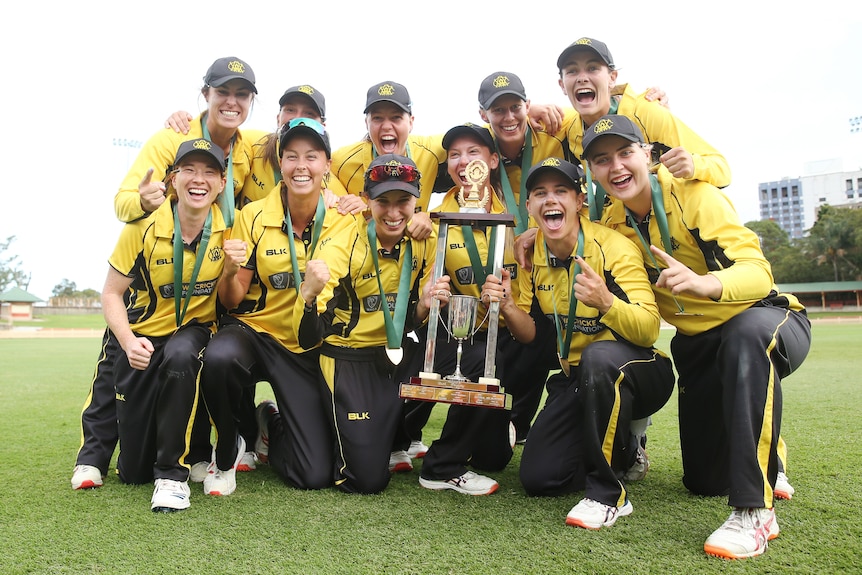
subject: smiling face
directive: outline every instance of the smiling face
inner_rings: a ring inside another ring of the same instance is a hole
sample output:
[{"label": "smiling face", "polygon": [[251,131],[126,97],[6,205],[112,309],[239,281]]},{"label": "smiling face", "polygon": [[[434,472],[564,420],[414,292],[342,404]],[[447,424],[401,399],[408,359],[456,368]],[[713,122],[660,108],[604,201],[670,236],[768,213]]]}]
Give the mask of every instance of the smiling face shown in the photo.
[{"label": "smiling face", "polygon": [[310,97],[300,94],[292,94],[286,99],[277,116],[278,127],[280,128],[292,119],[297,118],[310,118],[323,123],[320,113],[316,105]]},{"label": "smiling face", "polygon": [[389,248],[400,240],[405,235],[406,227],[413,215],[417,198],[409,192],[398,190],[391,190],[382,194],[375,199],[368,201],[370,211],[375,224],[376,233],[380,244]]},{"label": "smiling face", "polygon": [[398,106],[389,102],[377,102],[371,106],[366,115],[366,125],[371,141],[379,155],[391,153],[405,156],[408,138],[413,126],[413,117]]},{"label": "smiling face", "polygon": [[[483,160],[488,166],[490,174],[499,164],[499,158],[497,154],[489,149],[486,144],[482,143],[478,136],[463,134],[452,141],[447,152],[447,170],[454,183],[464,186],[469,185],[465,175],[466,166],[473,160]],[[478,183],[481,185],[486,184],[487,182]]]},{"label": "smiling face", "polygon": [[487,110],[480,109],[480,115],[490,126],[501,147],[506,143],[516,145],[518,149],[524,145],[528,123],[528,114],[530,106],[529,100],[524,100],[513,94],[504,94],[497,98]]},{"label": "smiling face", "polygon": [[588,126],[610,111],[610,94],[616,83],[617,71],[611,70],[603,60],[591,48],[572,51],[560,71],[559,84],[573,106]]},{"label": "smiling face", "polygon": [[649,213],[651,203],[649,171],[649,151],[640,144],[615,135],[608,135],[596,139],[589,146],[588,162],[594,180],[600,184],[610,196],[620,200],[635,213],[642,217]]},{"label": "smiling face", "polygon": [[208,121],[213,121],[218,126],[225,129],[236,130],[247,119],[253,99],[254,93],[246,80],[234,79],[218,87],[209,86],[204,89],[203,93],[208,105]]},{"label": "smiling face", "polygon": [[281,162],[281,169],[282,177],[289,191],[289,196],[294,196],[316,195],[320,193],[324,176],[328,172],[330,165],[326,152],[317,140],[312,135],[298,134],[289,139],[282,151]]},{"label": "smiling face", "polygon": [[580,190],[573,187],[571,182],[563,174],[550,170],[538,175],[532,185],[526,204],[528,211],[537,223],[545,238],[549,243],[566,239],[570,239],[573,245],[580,225],[579,214],[584,202],[584,195]]},{"label": "smiling face", "polygon": [[215,201],[224,188],[226,180],[223,171],[201,153],[187,155],[176,168],[171,177],[172,184],[177,194],[178,201],[181,206],[195,210],[209,209],[210,205]]}]

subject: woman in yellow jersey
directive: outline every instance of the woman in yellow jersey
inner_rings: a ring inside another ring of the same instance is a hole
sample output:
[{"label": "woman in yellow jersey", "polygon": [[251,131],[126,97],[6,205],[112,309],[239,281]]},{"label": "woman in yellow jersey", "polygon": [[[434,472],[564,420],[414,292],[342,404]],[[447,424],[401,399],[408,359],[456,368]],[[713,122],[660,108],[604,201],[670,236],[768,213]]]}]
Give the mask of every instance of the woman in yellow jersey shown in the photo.
[{"label": "woman in yellow jersey", "polygon": [[299,344],[307,350],[319,345],[322,382],[330,407],[327,411],[334,434],[335,471],[334,482],[340,490],[352,493],[376,493],[384,490],[390,480],[388,461],[401,411],[395,368],[402,360],[407,333],[427,319],[432,295],[440,288],[420,289],[430,278],[435,256],[434,238],[419,240],[406,236],[407,225],[413,215],[421,184],[419,171],[408,157],[385,153],[372,161],[364,176],[370,219],[357,215],[352,225],[325,235],[313,260],[307,261],[306,272],[294,310],[294,320],[299,326]]},{"label": "woman in yellow jersey", "polygon": [[189,507],[189,466],[184,460],[190,449],[193,423],[197,412],[205,409],[199,398],[198,378],[201,367],[201,355],[215,328],[217,287],[224,269],[233,274],[245,257],[242,242],[224,239],[225,223],[215,202],[225,186],[224,151],[201,137],[181,144],[174,159],[167,200],[148,218],[126,225],[109,260],[110,267],[101,298],[107,326],[116,336],[122,351],[118,353],[113,368],[116,390],[119,437],[122,448],[117,465],[121,481],[136,484],[156,480],[151,506],[154,511],[176,511]]},{"label": "woman in yellow jersey", "polygon": [[235,206],[234,198],[240,194],[251,164],[250,157],[251,142],[245,141],[239,128],[247,119],[256,91],[254,72],[247,63],[237,57],[225,57],[215,61],[206,72],[201,92],[207,103],[207,110],[193,121],[188,135],[169,129],[161,129],[145,143],[123,181],[115,197],[115,209],[119,220],[127,222],[138,219],[153,211],[165,201],[165,179],[170,172],[172,160],[180,143],[190,138],[203,137],[220,146],[226,153],[225,160],[227,177],[226,194],[220,201],[227,222],[232,223],[234,214],[225,212],[225,206]]},{"label": "woman in yellow jersey", "polygon": [[685,487],[697,495],[727,495],[733,510],[729,519],[709,536],[704,546],[706,553],[727,558],[741,558],[762,554],[779,531],[773,506],[779,488],[782,402],[781,380],[800,366],[809,351],[811,334],[804,308],[793,295],[778,292],[756,234],[741,224],[733,206],[719,189],[707,183],[672,177],[662,166],[654,175],[650,170],[650,151],[638,126],[626,117],[608,115],[599,119],[584,137],[584,157],[598,181],[615,200],[602,219],[604,224],[625,234],[640,246],[662,317],[677,329],[670,346],[679,378],[679,424]]},{"label": "woman in yellow jersey", "polygon": [[[424,487],[437,490],[448,489],[471,495],[487,495],[497,490],[499,484],[495,480],[470,470],[499,471],[510,462],[515,437],[509,422],[510,414],[508,410],[451,405],[440,438],[434,441],[425,456],[419,482]],[[473,160],[481,160],[488,168],[485,179],[477,183],[479,189],[489,192],[484,208],[489,213],[499,214],[507,212],[500,189],[500,164],[491,134],[485,127],[472,124],[463,124],[452,128],[444,135],[443,144],[447,151],[447,167],[450,177],[458,183],[449,191],[436,211],[458,213],[460,192],[471,187],[466,174],[467,167]],[[451,293],[481,297],[480,288],[492,269],[496,229],[472,229],[460,226],[448,226],[442,281]],[[541,357],[542,345],[524,346],[510,338],[504,322],[500,322],[497,344],[496,376],[506,390],[516,396],[513,379],[508,376],[515,371],[515,363]],[[487,343],[487,323],[483,323],[477,332],[463,346],[461,368],[464,376],[474,382],[484,375]],[[451,374],[456,367],[457,343],[439,329],[436,344],[434,373]],[[509,249],[503,255],[503,266],[517,277],[517,269]],[[553,360],[552,349],[549,345],[543,372],[546,376]],[[478,304],[477,323],[486,313],[486,302]],[[420,330],[420,349],[425,347],[426,330]],[[506,227],[509,240],[511,244],[511,229]],[[408,424],[413,414],[408,413]]]},{"label": "woman in yellow jersey", "polygon": [[[244,141],[238,128],[247,118],[256,89],[254,72],[248,64],[235,56],[217,59],[206,72],[201,92],[208,104],[208,110],[192,123],[191,130],[181,134],[167,129],[159,131],[144,145],[115,195],[115,210],[120,221],[131,222],[146,217],[164,203],[175,155],[181,143],[191,138],[205,137],[230,153],[226,157],[228,181],[225,188],[238,196],[250,165],[250,144]],[[110,369],[118,349],[115,336],[108,328],[105,332],[99,360],[81,418],[82,441],[71,481],[73,489],[91,488],[101,486],[117,441],[113,383]],[[208,457],[208,437],[205,444],[192,450],[190,457],[195,464],[193,476],[196,481],[202,481],[206,465],[202,458]],[[233,208],[234,204],[225,194],[221,201]],[[224,214],[229,225],[233,220],[233,211]],[[203,421],[201,429],[209,424]]]},{"label": "woman in yellow jersey", "polygon": [[553,157],[531,168],[527,176],[528,211],[540,228],[531,257],[532,271],[519,274],[517,298],[509,296],[514,288],[508,271],[504,270],[501,278],[489,277],[482,291],[501,303],[500,309],[511,334],[521,342],[532,342],[541,329],[528,313],[536,304],[551,319],[561,371],[551,376],[547,384],[548,397],[531,430],[522,455],[520,477],[525,490],[532,495],[563,495],[583,489],[585,497],[567,513],[566,524],[591,529],[612,526],[618,518],[633,512],[623,476],[637,454],[637,439],[629,433],[631,421],[655,413],[666,403],[673,389],[674,377],[670,360],[653,347],[660,331],[658,309],[637,247],[619,233],[589,221],[581,212],[584,196],[577,166]]},{"label": "woman in yellow jersey", "polygon": [[[332,485],[332,438],[319,379],[318,349],[304,350],[298,345],[296,325],[292,321],[292,312],[307,261],[312,258],[321,238],[339,226],[350,225],[352,219],[324,206],[321,184],[329,170],[331,152],[328,135],[320,123],[309,118],[296,118],[286,123],[280,136],[281,182],[266,198],[246,205],[241,212],[233,236],[247,243],[250,257],[235,274],[227,275],[220,286],[220,300],[231,313],[221,316],[219,329],[205,355],[201,387],[218,439],[212,464],[204,484],[205,494],[230,495],[236,487],[234,462],[248,452],[256,452],[258,460],[268,462],[289,486],[305,489],[319,489]],[[277,400],[264,402],[250,415],[247,399],[253,397],[257,381],[268,381]]]}]

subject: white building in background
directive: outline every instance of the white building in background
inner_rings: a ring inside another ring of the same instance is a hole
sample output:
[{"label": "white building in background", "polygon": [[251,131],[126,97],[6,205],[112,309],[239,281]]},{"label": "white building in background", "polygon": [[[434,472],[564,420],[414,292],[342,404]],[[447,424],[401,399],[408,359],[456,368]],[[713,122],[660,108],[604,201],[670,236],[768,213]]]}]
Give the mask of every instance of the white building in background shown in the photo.
[{"label": "white building in background", "polygon": [[827,204],[835,207],[862,208],[862,168],[851,171],[841,171],[841,160],[829,160],[809,164],[806,170],[810,175],[784,179],[759,184],[760,220],[773,220],[794,239],[802,238],[814,224],[820,207]]}]

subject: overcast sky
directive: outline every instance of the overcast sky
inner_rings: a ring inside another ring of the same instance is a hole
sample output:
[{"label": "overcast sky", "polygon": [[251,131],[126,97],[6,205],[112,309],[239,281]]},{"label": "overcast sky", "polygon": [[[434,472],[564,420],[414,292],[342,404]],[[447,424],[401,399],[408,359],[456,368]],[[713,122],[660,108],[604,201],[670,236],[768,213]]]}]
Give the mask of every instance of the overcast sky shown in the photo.
[{"label": "overcast sky", "polygon": [[631,83],[639,91],[656,84],[668,92],[672,111],[729,159],[733,182],[727,190],[744,220],[758,219],[757,183],[804,175],[829,165],[835,171],[862,167],[862,133],[851,133],[849,120],[862,114],[862,9],[854,2],[694,2],[626,0],[592,3],[596,9],[577,11],[588,3],[534,1],[515,3],[438,0],[419,2],[211,2],[74,3],[52,1],[14,4],[4,9],[0,40],[6,66],[2,100],[8,126],[1,145],[7,173],[0,212],[0,238],[18,237],[10,251],[33,276],[28,291],[46,300],[63,278],[100,292],[120,226],[113,212],[113,197],[137,149],[115,145],[116,140],[146,141],[173,110],[185,109],[197,115],[206,105],[199,93],[205,71],[216,58],[235,55],[249,63],[256,73],[259,96],[245,128],[274,129],[279,97],[287,87],[307,82],[326,95],[327,124],[334,147],[358,140],[365,134],[363,111],[367,87],[385,79],[406,85],[414,102],[415,134],[436,134],[465,121],[479,122],[477,94],[481,79],[498,69],[520,75],[531,101],[569,105],[557,84],[556,57],[573,40],[587,35],[607,43],[620,70],[619,81]]}]

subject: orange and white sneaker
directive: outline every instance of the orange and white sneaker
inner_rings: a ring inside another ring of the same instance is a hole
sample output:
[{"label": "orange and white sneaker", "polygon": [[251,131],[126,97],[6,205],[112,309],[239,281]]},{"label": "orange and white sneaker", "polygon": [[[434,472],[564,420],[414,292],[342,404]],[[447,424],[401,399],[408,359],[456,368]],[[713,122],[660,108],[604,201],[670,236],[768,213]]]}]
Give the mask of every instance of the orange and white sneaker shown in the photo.
[{"label": "orange and white sneaker", "polygon": [[609,527],[613,525],[618,518],[630,515],[633,511],[633,506],[627,499],[622,507],[618,507],[611,505],[607,505],[589,498],[584,498],[568,512],[566,519],[566,524],[587,529],[596,530],[602,527]]},{"label": "orange and white sneaker", "polygon": [[740,559],[756,556],[765,552],[769,541],[779,536],[779,528],[773,508],[734,508],[730,516],[723,525],[713,532],[706,541],[704,545],[704,551],[709,555],[727,559]]},{"label": "orange and white sneaker", "polygon": [[100,469],[94,466],[88,465],[76,465],[73,471],[73,475],[71,479],[71,485],[74,490],[99,488],[103,485],[103,478]]},{"label": "orange and white sneaker", "polygon": [[790,500],[795,492],[795,490],[789,482],[785,472],[778,472],[775,486],[773,492],[775,497],[779,499]]}]

